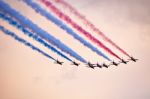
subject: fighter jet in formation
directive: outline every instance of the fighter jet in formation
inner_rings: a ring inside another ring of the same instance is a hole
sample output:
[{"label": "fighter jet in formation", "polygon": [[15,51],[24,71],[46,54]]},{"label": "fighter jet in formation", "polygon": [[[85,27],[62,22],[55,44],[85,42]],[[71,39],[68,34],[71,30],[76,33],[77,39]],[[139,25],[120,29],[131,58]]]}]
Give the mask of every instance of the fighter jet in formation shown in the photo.
[{"label": "fighter jet in formation", "polygon": [[96,66],[95,67],[93,63],[92,65],[89,61],[87,64],[89,68],[90,68],[94,69]]},{"label": "fighter jet in formation", "polygon": [[74,60],[72,63],[72,65],[79,66],[80,64],[75,62]]},{"label": "fighter jet in formation", "polygon": [[98,63],[95,65],[100,68],[104,67]]},{"label": "fighter jet in formation", "polygon": [[131,58],[127,60],[130,60],[134,62],[135,62],[139,59],[135,59],[134,57],[129,57]]},{"label": "fighter jet in formation", "polygon": [[61,65],[65,62],[61,62],[58,60],[56,60],[55,63]]},{"label": "fighter jet in formation", "polygon": [[104,63],[101,65],[106,68],[107,68],[111,65],[108,65]]},{"label": "fighter jet in formation", "polygon": [[116,63],[114,60],[111,65],[110,63],[110,65],[118,66],[120,63]]},{"label": "fighter jet in formation", "polygon": [[126,64],[130,61],[125,61],[124,59],[121,59],[120,63],[122,63]]}]

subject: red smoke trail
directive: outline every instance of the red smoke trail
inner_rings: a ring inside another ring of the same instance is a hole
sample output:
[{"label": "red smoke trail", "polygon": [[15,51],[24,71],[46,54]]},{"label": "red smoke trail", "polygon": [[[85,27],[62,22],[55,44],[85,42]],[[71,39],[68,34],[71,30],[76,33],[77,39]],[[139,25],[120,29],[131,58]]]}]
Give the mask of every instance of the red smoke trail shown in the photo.
[{"label": "red smoke trail", "polygon": [[83,21],[83,23],[95,32],[101,36],[102,36],[103,39],[108,42],[112,45],[117,49],[123,53],[124,54],[130,57],[130,55],[122,49],[110,39],[102,32],[97,28],[96,27],[95,25],[94,25],[88,20],[80,13],[74,8],[69,4],[63,0],[53,0],[57,3],[58,3],[62,4],[64,7],[68,7],[68,8],[70,11],[71,12],[76,16]]},{"label": "red smoke trail", "polygon": [[52,4],[50,1],[44,0],[40,0],[44,5],[45,3],[45,7],[46,6],[52,10],[58,17],[64,20],[68,23],[70,24],[81,33],[83,34],[92,41],[97,44],[104,49],[109,53],[119,59],[122,59],[120,57],[113,52],[101,42],[94,37],[88,32],[81,27],[77,24],[68,16],[63,13],[53,5]]}]

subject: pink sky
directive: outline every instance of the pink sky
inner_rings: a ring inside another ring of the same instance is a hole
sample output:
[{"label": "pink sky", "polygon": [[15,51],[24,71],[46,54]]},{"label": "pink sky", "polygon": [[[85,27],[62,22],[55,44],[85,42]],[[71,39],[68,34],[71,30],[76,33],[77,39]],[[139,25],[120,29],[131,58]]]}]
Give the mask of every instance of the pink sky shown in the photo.
[{"label": "pink sky", "polygon": [[[78,9],[82,13],[108,36],[130,54],[140,59],[137,63],[130,62],[128,65],[119,65],[118,67],[112,66],[108,69],[104,68],[100,69],[95,67],[95,71],[89,68],[86,68],[84,64],[79,67],[72,66],[67,63],[63,66],[56,65],[50,60],[40,54],[21,44],[17,42],[13,39],[5,35],[0,31],[0,73],[0,99],[150,99],[150,60],[149,62],[150,56],[150,33],[150,18],[149,20],[150,12],[150,0],[84,0],[68,0],[68,2]],[[29,11],[30,8],[22,2],[18,2],[14,0],[7,0],[5,1],[15,8],[23,14],[30,18],[45,30],[55,34],[61,40],[69,46],[75,50],[86,58],[94,62],[100,59],[104,61],[104,59],[100,58],[94,53],[75,40],[72,41],[72,37],[67,35],[64,31],[60,29],[53,24],[52,23],[48,23],[46,19],[35,13],[33,10]],[[25,39],[29,40],[31,42],[55,57],[56,58],[62,59],[62,58],[42,46],[33,40],[25,36],[19,31],[2,20],[0,18],[0,25],[3,25]],[[82,46],[78,48],[79,44]],[[70,40],[73,42],[69,42]],[[91,60],[91,56],[93,57]],[[116,50],[113,51],[117,52]]]}]

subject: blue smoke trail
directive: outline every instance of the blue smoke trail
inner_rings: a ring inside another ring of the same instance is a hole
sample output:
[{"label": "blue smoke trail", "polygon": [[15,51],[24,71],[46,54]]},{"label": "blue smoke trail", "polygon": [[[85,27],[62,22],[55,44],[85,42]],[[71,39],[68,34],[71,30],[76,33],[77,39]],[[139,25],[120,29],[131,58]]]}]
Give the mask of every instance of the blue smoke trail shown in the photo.
[{"label": "blue smoke trail", "polygon": [[9,17],[4,14],[0,12],[0,18],[1,18],[9,22],[9,24],[10,24],[16,27],[21,30],[24,34],[29,36],[30,37],[31,37],[35,40],[39,42],[45,46],[46,47],[50,49],[58,54],[69,61],[72,62],[72,60],[66,56],[56,49],[47,43],[42,39],[36,35],[30,32],[26,29],[24,28],[18,23],[10,17]]},{"label": "blue smoke trail", "polygon": [[50,34],[43,30],[35,24],[33,23],[28,19],[22,15],[18,12],[16,11],[7,4],[1,0],[0,1],[0,8],[3,12],[8,14],[17,20],[24,26],[29,28],[43,38],[50,42],[50,43],[54,45],[63,51],[74,57],[78,60],[82,62],[86,63],[88,62],[79,55],[71,49],[64,44],[60,42],[60,41]]},{"label": "blue smoke trail", "polygon": [[41,8],[38,4],[35,3],[31,0],[23,0],[26,4],[33,8],[36,12],[41,14],[41,15],[46,17],[46,18],[54,23],[62,29],[66,31],[67,33],[71,35],[76,39],[89,48],[95,52],[99,55],[110,61],[110,59],[103,53],[89,43],[81,37],[70,28],[66,25],[60,20],[56,18],[45,10]]},{"label": "blue smoke trail", "polygon": [[38,52],[47,57],[55,61],[57,61],[55,59],[46,53],[41,50],[30,43],[16,35],[16,34],[6,29],[2,26],[0,26],[0,30],[4,32],[2,33],[6,33],[5,34],[10,36],[13,37],[13,38],[21,43],[22,43],[27,46]]}]

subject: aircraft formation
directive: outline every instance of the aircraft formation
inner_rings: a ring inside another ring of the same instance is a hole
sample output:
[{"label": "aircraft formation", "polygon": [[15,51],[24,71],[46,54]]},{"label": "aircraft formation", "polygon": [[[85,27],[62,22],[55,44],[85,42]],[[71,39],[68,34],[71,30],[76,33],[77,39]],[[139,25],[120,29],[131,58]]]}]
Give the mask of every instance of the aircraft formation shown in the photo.
[{"label": "aircraft formation", "polygon": [[[101,68],[106,67],[104,68],[109,68],[111,66],[119,66],[121,64],[126,64],[131,61],[134,62],[138,62],[136,61],[140,60],[133,57],[130,57],[130,58],[126,60],[122,59],[120,60],[122,61],[117,62],[113,61],[109,64],[104,63],[100,64],[99,63],[93,64],[90,62],[86,63],[85,65],[89,68],[95,69],[94,68],[96,67]],[[73,61],[71,65],[79,66],[80,64],[74,61]],[[61,65],[63,65],[64,62],[58,61],[58,60],[54,63]]]}]

